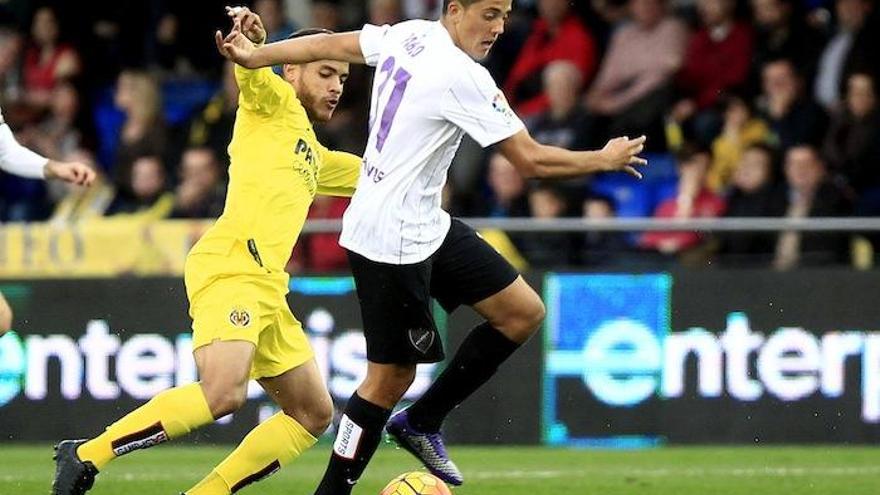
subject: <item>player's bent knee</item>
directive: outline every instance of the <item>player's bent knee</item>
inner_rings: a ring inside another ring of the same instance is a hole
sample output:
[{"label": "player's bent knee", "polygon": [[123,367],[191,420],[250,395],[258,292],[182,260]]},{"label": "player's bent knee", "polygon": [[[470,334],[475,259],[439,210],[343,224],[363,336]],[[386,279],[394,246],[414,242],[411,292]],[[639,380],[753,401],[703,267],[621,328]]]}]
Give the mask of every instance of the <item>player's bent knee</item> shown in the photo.
[{"label": "player's bent knee", "polygon": [[237,411],[244,405],[246,398],[244,395],[234,394],[229,394],[223,395],[211,410],[215,418],[219,418]]},{"label": "player's bent knee", "polygon": [[546,316],[546,308],[542,300],[539,297],[534,303],[528,314],[530,332],[535,333],[541,326]]},{"label": "player's bent knee", "polygon": [[373,383],[371,388],[377,393],[392,399],[396,398],[397,399],[401,398],[414,381],[414,377],[404,376],[396,376],[392,377],[385,377]]},{"label": "player's bent knee", "polygon": [[314,436],[318,437],[324,433],[332,422],[333,414],[333,410],[332,401],[328,403],[314,406],[305,411],[301,418],[296,418],[305,429]]},{"label": "player's bent knee", "polygon": [[298,401],[290,406],[283,408],[284,413],[296,421],[314,437],[318,437],[324,433],[332,422],[334,410],[331,397],[325,393],[321,399],[304,401]]},{"label": "player's bent knee", "polygon": [[238,387],[223,388],[215,387],[202,387],[210,410],[214,418],[219,418],[238,410],[243,406],[246,401],[246,387],[242,388]]},{"label": "player's bent knee", "polygon": [[498,321],[491,323],[509,338],[517,342],[521,343],[527,340],[538,331],[541,326],[546,315],[546,308],[540,298],[536,295],[523,301]]},{"label": "player's bent knee", "polygon": [[398,368],[392,373],[385,373],[380,379],[380,387],[387,392],[401,396],[409,389],[415,378],[415,370],[407,368]]},{"label": "player's bent knee", "polygon": [[394,365],[369,363],[367,377],[357,391],[361,397],[373,403],[389,408],[396,404],[409,388],[415,379],[416,365]]},{"label": "player's bent knee", "polygon": [[325,432],[332,422],[334,410],[332,404],[316,412],[314,422],[314,428],[315,436],[319,436]]}]

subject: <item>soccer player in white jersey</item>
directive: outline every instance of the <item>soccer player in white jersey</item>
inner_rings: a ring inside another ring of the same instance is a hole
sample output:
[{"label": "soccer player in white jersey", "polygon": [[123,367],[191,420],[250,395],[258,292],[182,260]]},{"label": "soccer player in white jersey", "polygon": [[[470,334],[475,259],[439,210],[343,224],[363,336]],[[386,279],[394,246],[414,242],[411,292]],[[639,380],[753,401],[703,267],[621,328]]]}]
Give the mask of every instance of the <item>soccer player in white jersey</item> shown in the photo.
[{"label": "soccer player in white jersey", "polygon": [[[575,177],[602,171],[624,171],[640,177],[635,167],[646,162],[637,156],[645,139],[614,138],[600,151],[575,152],[538,144],[530,136],[487,71],[474,61],[485,57],[504,28],[512,0],[445,0],[443,18],[436,22],[413,20],[390,26],[365,25],[361,31],[309,37],[267,45],[248,54],[235,49],[231,42],[238,34],[233,29],[228,38],[229,58],[246,67],[334,59],[375,66],[371,106],[371,125],[358,188],[344,217],[340,244],[348,251],[361,307],[369,361],[367,377],[349,401],[339,427],[330,462],[316,494],[321,495],[348,495],[377,448],[383,428],[403,447],[420,459],[431,472],[455,486],[463,482],[462,475],[448,456],[439,431],[446,415],[490,378],[501,364],[538,329],[546,312],[540,298],[515,269],[471,229],[441,209],[441,193],[452,158],[466,132],[484,147],[497,144],[501,153],[526,177],[554,178]],[[487,320],[472,330],[439,378],[413,406],[389,419],[391,411],[413,381],[417,363],[443,361],[444,353],[431,313],[430,298],[435,297],[448,312],[462,304],[471,306]]]},{"label": "soccer player in white jersey", "polygon": [[[86,186],[90,185],[94,179],[95,175],[94,171],[86,165],[75,162],[61,162],[48,159],[24,147],[15,139],[0,110],[0,170],[27,178],[40,179],[56,178],[71,183]],[[11,328],[13,313],[2,294],[0,292],[0,337]]]}]

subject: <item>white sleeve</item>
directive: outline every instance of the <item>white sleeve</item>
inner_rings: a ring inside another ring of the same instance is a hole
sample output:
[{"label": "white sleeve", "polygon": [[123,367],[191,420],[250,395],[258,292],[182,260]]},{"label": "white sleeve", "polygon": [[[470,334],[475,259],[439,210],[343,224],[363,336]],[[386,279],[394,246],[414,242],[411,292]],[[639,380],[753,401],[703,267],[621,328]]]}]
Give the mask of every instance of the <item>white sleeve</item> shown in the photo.
[{"label": "white sleeve", "polygon": [[4,123],[0,123],[0,169],[21,177],[40,179],[44,178],[44,167],[47,163],[48,159],[24,147],[18,143],[13,135],[9,126]]},{"label": "white sleeve", "polygon": [[486,69],[474,63],[470,68],[455,81],[444,96],[441,111],[444,118],[461,128],[484,148],[503,140],[524,129],[524,124],[512,110],[503,94]]},{"label": "white sleeve", "polygon": [[359,41],[363,56],[367,65],[375,67],[378,62],[386,36],[391,26],[389,25],[378,26],[369,24],[365,24],[360,32]]}]

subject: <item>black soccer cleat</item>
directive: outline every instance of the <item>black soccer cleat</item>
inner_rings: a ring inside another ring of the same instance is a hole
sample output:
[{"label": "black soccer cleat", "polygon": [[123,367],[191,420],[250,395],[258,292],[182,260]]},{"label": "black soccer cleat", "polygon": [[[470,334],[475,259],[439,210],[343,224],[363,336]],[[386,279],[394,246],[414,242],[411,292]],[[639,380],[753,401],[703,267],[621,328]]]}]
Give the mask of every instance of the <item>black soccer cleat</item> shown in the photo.
[{"label": "black soccer cleat", "polygon": [[86,442],[86,440],[66,440],[59,443],[54,447],[55,451],[53,458],[56,463],[56,468],[51,495],[83,495],[93,486],[98,470],[90,461],[82,461],[76,453],[78,446]]}]

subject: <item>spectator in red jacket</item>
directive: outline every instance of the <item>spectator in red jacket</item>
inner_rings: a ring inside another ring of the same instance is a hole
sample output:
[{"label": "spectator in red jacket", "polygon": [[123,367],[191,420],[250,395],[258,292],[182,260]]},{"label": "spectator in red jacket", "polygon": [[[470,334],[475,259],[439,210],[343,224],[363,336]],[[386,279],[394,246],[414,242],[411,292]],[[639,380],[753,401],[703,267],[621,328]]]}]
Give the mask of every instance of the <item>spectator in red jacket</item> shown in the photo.
[{"label": "spectator in red jacket", "polygon": [[597,55],[595,43],[590,33],[585,26],[570,9],[569,0],[538,0],[539,18],[534,21],[531,32],[517,58],[504,85],[505,92],[516,110],[522,116],[528,116],[547,110],[549,103],[542,86],[542,74],[545,67],[553,61],[566,60],[575,64],[581,72],[585,82],[589,82],[597,64]]},{"label": "spectator in red jacket", "polygon": [[[717,218],[725,212],[725,204],[722,198],[711,191],[707,183],[708,172],[712,162],[711,153],[706,149],[694,146],[688,146],[683,149],[678,158],[679,182],[676,196],[660,203],[654,211],[653,218],[674,219]],[[643,235],[640,243],[642,247],[668,255],[681,254],[700,245],[703,239],[696,231],[683,231],[681,232],[648,232]]]},{"label": "spectator in red jacket", "polygon": [[24,84],[25,96],[28,103],[42,109],[50,105],[52,93],[59,81],[76,76],[80,71],[80,65],[79,58],[75,50],[71,45],[59,42],[60,29],[56,12],[49,7],[42,7],[35,12],[31,29],[31,43],[25,52],[22,70]]},{"label": "spectator in red jacket", "polygon": [[691,36],[686,53],[684,65],[678,77],[678,86],[684,97],[673,108],[672,116],[676,121],[681,122],[694,118],[694,136],[702,143],[708,143],[720,129],[721,121],[713,106],[724,93],[745,84],[749,75],[753,44],[753,34],[749,25],[737,21],[734,16],[735,0],[698,0],[698,9],[702,25],[700,29]]}]

